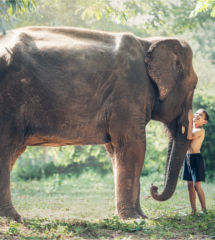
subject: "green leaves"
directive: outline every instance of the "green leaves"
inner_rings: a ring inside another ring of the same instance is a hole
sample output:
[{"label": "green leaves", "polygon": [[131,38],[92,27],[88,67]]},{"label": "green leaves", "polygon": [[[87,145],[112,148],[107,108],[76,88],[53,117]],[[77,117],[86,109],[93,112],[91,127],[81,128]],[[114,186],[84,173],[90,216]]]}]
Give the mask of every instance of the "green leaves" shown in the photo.
[{"label": "green leaves", "polygon": [[191,18],[196,16],[197,14],[201,12],[205,12],[209,10],[210,8],[211,12],[210,15],[213,17],[215,17],[215,0],[198,0],[195,8],[191,13],[190,16]]},{"label": "green leaves", "polygon": [[5,235],[15,235],[19,234],[19,228],[21,224],[13,221],[12,220],[9,224],[9,228],[8,229],[5,233]]},{"label": "green leaves", "polygon": [[36,4],[35,0],[3,0],[0,4],[0,30],[4,35],[6,30],[14,26],[17,20],[15,16],[16,12],[18,12],[21,14],[24,12],[30,11],[31,12],[36,9]]},{"label": "green leaves", "polygon": [[147,222],[143,221],[142,220],[139,224],[137,221],[131,221],[133,220],[126,222],[122,220],[118,220],[120,219],[116,216],[115,216],[111,219],[104,219],[104,221],[100,221],[100,224],[99,224],[101,228],[105,228],[109,230],[120,230],[124,232],[138,232],[142,230],[143,229],[143,225]]},{"label": "green leaves", "polygon": [[136,233],[137,232],[142,230],[143,229],[143,225],[147,222],[143,221],[142,221],[139,223],[135,221],[134,220],[134,224],[136,225],[135,228]]},{"label": "green leaves", "polygon": [[36,8],[36,4],[35,0],[6,0],[6,4],[9,6],[8,13],[12,16],[16,13],[17,9],[21,14],[23,12],[30,11],[34,10]]},{"label": "green leaves", "polygon": [[113,7],[108,1],[100,0],[94,0],[93,2],[91,1],[86,1],[83,3],[81,4],[84,6],[79,8],[75,11],[76,15],[79,11],[83,10],[82,14],[81,15],[82,19],[88,18],[92,18],[95,17],[97,21],[98,20],[102,19],[104,15],[106,18],[112,15],[117,23],[121,22],[124,24],[128,19],[129,11],[124,8],[124,10],[121,10],[117,7]]},{"label": "green leaves", "polygon": [[65,173],[71,173],[71,172],[77,176],[86,171],[90,171],[105,174],[108,172],[111,172],[111,162],[106,151],[105,147],[100,145],[90,145],[88,146],[65,146],[56,148],[46,147],[28,147],[24,153],[20,157],[15,165],[13,169],[13,177],[17,177],[23,179],[35,179],[33,178],[41,179],[42,177],[51,175],[58,172]]}]

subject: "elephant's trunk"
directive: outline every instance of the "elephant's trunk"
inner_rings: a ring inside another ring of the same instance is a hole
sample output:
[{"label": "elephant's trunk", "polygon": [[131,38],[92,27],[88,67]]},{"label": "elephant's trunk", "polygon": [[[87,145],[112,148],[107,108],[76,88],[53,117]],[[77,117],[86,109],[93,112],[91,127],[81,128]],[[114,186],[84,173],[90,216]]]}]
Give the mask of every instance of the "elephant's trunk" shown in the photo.
[{"label": "elephant's trunk", "polygon": [[165,175],[164,184],[166,184],[167,177],[167,173],[169,164],[169,162],[172,150],[173,143],[173,139],[169,136],[169,141],[167,153],[166,162],[165,171]]},{"label": "elephant's trunk", "polygon": [[[155,200],[161,201],[165,201],[169,199],[173,194],[175,190],[180,170],[189,145],[189,141],[187,139],[187,131],[183,132],[182,130],[183,128],[181,124],[177,127],[177,128],[175,136],[172,138],[170,138],[168,150],[167,154],[167,158],[165,176],[164,189],[162,193],[160,195],[157,191],[157,187],[152,185],[150,189],[151,195]],[[170,157],[169,155],[170,152]]]}]

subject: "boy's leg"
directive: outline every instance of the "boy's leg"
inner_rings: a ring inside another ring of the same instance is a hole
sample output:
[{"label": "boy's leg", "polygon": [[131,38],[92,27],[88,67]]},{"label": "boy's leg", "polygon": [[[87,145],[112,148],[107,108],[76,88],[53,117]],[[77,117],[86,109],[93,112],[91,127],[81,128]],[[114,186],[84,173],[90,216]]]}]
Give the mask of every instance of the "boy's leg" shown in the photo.
[{"label": "boy's leg", "polygon": [[203,210],[206,210],[206,206],[205,195],[201,187],[201,182],[195,182],[194,185],[196,191],[200,202],[201,206]]},{"label": "boy's leg", "polygon": [[189,198],[192,210],[192,213],[196,213],[196,195],[194,187],[194,185],[193,181],[187,181],[187,185],[189,194]]}]

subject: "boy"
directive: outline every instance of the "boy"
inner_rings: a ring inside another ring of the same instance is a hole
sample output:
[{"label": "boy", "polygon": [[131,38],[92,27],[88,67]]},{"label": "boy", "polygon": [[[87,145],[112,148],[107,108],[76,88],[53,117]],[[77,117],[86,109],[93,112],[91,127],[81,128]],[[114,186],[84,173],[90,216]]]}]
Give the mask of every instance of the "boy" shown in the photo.
[{"label": "boy", "polygon": [[187,139],[191,141],[187,154],[185,158],[183,171],[182,175],[182,179],[187,181],[187,184],[189,193],[189,197],[192,210],[191,214],[196,214],[196,195],[195,191],[196,191],[203,211],[204,213],[206,211],[206,207],[205,196],[203,191],[201,187],[201,181],[205,181],[205,163],[200,151],[201,146],[203,142],[205,135],[205,131],[202,127],[208,122],[209,116],[207,112],[203,109],[199,109],[193,116],[192,110],[189,110],[188,115],[189,127],[188,125]]}]

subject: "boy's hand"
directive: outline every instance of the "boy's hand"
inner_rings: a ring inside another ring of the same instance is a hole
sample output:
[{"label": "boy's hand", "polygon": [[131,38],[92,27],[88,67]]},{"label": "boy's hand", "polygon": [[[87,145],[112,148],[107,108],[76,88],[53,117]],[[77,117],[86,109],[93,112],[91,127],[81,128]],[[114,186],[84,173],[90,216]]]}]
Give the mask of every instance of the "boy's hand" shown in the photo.
[{"label": "boy's hand", "polygon": [[193,112],[191,108],[188,112],[188,121],[191,122],[193,121]]}]

